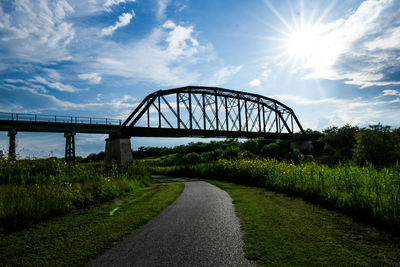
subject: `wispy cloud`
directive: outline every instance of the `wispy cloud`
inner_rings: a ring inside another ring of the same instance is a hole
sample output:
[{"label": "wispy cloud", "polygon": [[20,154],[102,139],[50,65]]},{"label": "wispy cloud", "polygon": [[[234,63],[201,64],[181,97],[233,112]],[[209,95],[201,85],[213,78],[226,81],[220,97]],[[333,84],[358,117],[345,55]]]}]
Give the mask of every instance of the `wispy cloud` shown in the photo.
[{"label": "wispy cloud", "polygon": [[215,80],[215,84],[218,85],[225,84],[231,76],[232,76],[239,72],[242,68],[241,64],[240,66],[225,66],[220,69],[216,72],[215,72],[213,76]]},{"label": "wispy cloud", "polygon": [[[43,76],[38,75],[33,78],[27,79],[26,80],[20,79],[4,79],[4,85],[9,86],[9,88],[15,88],[19,86],[23,85],[33,91],[44,93],[48,92],[45,87],[56,90],[62,92],[69,92],[71,93],[79,91],[79,89],[71,85],[62,83],[57,79],[61,78],[57,71],[48,69],[46,69],[48,73],[47,78],[41,77]],[[15,87],[13,87],[9,84],[13,84]]]},{"label": "wispy cloud", "polygon": [[63,92],[69,92],[71,93],[79,91],[79,89],[71,85],[60,83],[62,82],[54,81],[50,81],[40,76],[37,76],[32,79],[29,79],[30,82],[33,83],[45,85],[49,87],[50,88]]},{"label": "wispy cloud", "polygon": [[[302,110],[305,106],[307,111],[302,114],[303,120],[306,118],[309,125],[313,120],[319,120],[318,125],[316,124],[309,127],[316,129],[322,129],[332,125],[341,126],[345,124],[349,124],[363,126],[380,122],[398,126],[398,119],[394,110],[398,109],[400,102],[400,96],[388,100],[374,99],[367,99],[360,97],[351,99],[331,97],[332,98],[312,99],[296,95],[282,94],[273,96],[272,97],[287,104],[293,108],[297,107],[293,110]],[[318,110],[320,116],[315,116],[315,113],[310,113],[309,110]]]},{"label": "wispy cloud", "polygon": [[270,75],[272,73],[272,69],[266,69],[262,72],[261,76],[263,79],[267,79]]},{"label": "wispy cloud", "polygon": [[303,97],[295,95],[289,95],[285,94],[283,95],[279,95],[273,96],[280,100],[287,101],[298,104],[305,105],[317,105],[326,104],[341,105],[346,106],[350,109],[366,106],[370,106],[385,105],[391,104],[400,103],[400,97],[393,100],[385,101],[373,101],[363,100],[361,97],[350,99],[331,98],[313,99]]},{"label": "wispy cloud", "polygon": [[97,84],[101,82],[102,78],[98,73],[87,73],[85,74],[80,74],[79,73],[78,78],[82,80],[86,80],[91,84]]},{"label": "wispy cloud", "polygon": [[114,31],[118,29],[119,28],[129,25],[130,22],[133,17],[135,17],[135,13],[133,10],[129,13],[123,13],[123,14],[119,16],[118,20],[115,24],[108,27],[102,29],[100,34],[101,36],[105,36],[112,35]]},{"label": "wispy cloud", "polygon": [[157,0],[157,6],[158,4],[157,12],[156,14],[158,19],[161,19],[165,17],[165,15],[166,9],[169,4],[172,1],[170,0]]},{"label": "wispy cloud", "polygon": [[383,96],[400,96],[400,92],[397,90],[388,89],[386,90],[381,91],[383,92]]},{"label": "wispy cloud", "polygon": [[[62,100],[55,96],[36,90],[30,86],[23,84],[4,84],[0,84],[0,110],[4,112],[26,112],[33,113],[50,112],[71,111],[75,112],[78,110],[88,112],[96,112],[97,116],[105,116],[123,119],[129,115],[137,105],[138,103],[137,99],[128,95],[124,95],[121,97],[108,98],[104,101],[85,102],[77,103],[75,102]],[[8,91],[12,90],[12,94]]]},{"label": "wispy cloud", "polygon": [[74,37],[75,31],[71,23],[67,22],[67,16],[75,12],[66,0],[44,1],[39,2],[31,0],[26,1],[14,1],[7,4],[7,13],[5,13],[3,5],[0,3],[0,57],[7,59],[13,59],[16,57],[27,62],[35,62],[39,61],[43,63],[50,60],[60,60],[69,56],[66,47]]}]

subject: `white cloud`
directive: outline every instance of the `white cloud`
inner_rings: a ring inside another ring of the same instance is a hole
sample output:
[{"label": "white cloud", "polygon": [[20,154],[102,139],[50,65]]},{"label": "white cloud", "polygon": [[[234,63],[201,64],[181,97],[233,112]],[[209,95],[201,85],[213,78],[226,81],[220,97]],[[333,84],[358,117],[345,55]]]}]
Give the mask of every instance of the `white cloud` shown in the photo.
[{"label": "white cloud", "polygon": [[90,84],[97,84],[101,82],[102,78],[98,73],[88,73],[86,74],[80,74],[79,73],[78,78],[84,80],[88,80]]},{"label": "white cloud", "polygon": [[272,72],[272,69],[266,69],[262,72],[261,76],[265,79],[267,79]]},{"label": "white cloud", "polygon": [[252,80],[249,82],[250,87],[251,86],[252,87],[256,86],[260,86],[261,82],[259,79],[256,78]]},{"label": "white cloud", "polygon": [[383,96],[400,96],[400,92],[397,90],[388,89],[386,90],[381,91],[383,92]]},{"label": "white cloud", "polygon": [[104,134],[95,134],[97,135],[89,134],[79,134],[79,138],[76,139],[76,144],[77,146],[91,144],[95,144],[104,145],[104,142],[107,137],[108,139],[108,135]]},{"label": "white cloud", "polygon": [[70,93],[79,91],[79,89],[71,85],[60,83],[62,82],[54,81],[49,81],[46,79],[40,76],[36,76],[32,79],[29,79],[29,82],[33,83],[37,83],[45,85],[53,89],[55,89],[62,92],[70,92]]},{"label": "white cloud", "polygon": [[118,5],[122,3],[132,2],[136,2],[136,0],[108,0],[104,3],[104,7],[106,11],[111,11],[110,7]]},{"label": "white cloud", "polygon": [[112,35],[114,31],[118,29],[119,28],[129,25],[130,22],[133,17],[135,17],[135,14],[133,10],[129,13],[123,13],[123,14],[119,16],[118,21],[113,25],[102,29],[100,35],[101,36],[105,36]]},{"label": "white cloud", "polygon": [[157,0],[158,9],[157,10],[157,15],[158,19],[161,19],[165,17],[165,12],[167,7],[171,1],[172,0]]},{"label": "white cloud", "polygon": [[225,84],[232,75],[234,75],[239,72],[242,68],[241,64],[240,66],[225,66],[216,72],[213,76],[215,79],[215,84],[218,85]]},{"label": "white cloud", "polygon": [[[24,1],[14,1],[7,4],[0,4],[0,38],[2,42],[0,42],[0,55],[3,59],[7,59],[13,56],[28,62],[34,62],[38,61],[43,62],[54,60],[59,60],[69,55],[66,48],[74,37],[75,31],[71,23],[67,22],[67,16],[75,12],[66,0],[45,1],[45,0],[39,2],[30,0]],[[4,5],[7,5],[7,13],[4,12]]]},{"label": "white cloud", "polygon": [[152,33],[142,40],[137,40],[123,44],[109,41],[100,49],[95,62],[90,64],[88,68],[92,69],[101,74],[113,75],[138,80],[142,80],[151,81],[164,86],[178,85],[194,83],[198,80],[198,71],[188,70],[188,66],[198,62],[213,51],[211,47],[201,45],[194,36],[194,30],[193,26],[186,26],[178,25],[171,21],[167,21],[162,25],[154,29]]},{"label": "white cloud", "polygon": [[366,48],[371,51],[373,51],[379,49],[391,49],[395,48],[400,47],[400,27],[396,28],[394,28],[387,30],[386,36],[381,36],[365,43]]},{"label": "white cloud", "polygon": [[348,18],[341,18],[334,22],[314,25],[315,29],[318,34],[309,58],[302,68],[310,70],[305,79],[318,78],[336,80],[341,79],[345,80],[345,83],[357,85],[363,88],[376,85],[381,86],[395,84],[400,84],[397,79],[400,75],[400,64],[398,59],[400,55],[398,48],[400,44],[400,17],[398,12],[400,3],[392,0],[365,0]]},{"label": "white cloud", "polygon": [[166,39],[168,46],[167,52],[171,53],[171,55],[178,56],[184,55],[185,56],[190,56],[197,52],[197,47],[199,44],[197,40],[192,37],[193,31],[193,26],[185,27],[178,25],[178,26],[170,20],[169,20],[164,23],[162,27],[166,29],[170,29],[171,30],[168,35]]}]

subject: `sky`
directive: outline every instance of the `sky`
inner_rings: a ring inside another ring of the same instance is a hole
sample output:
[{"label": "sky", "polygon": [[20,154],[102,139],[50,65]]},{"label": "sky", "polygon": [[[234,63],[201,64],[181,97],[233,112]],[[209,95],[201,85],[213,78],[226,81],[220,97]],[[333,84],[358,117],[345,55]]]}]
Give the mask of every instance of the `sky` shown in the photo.
[{"label": "sky", "polygon": [[[0,112],[8,112],[114,118],[124,120],[145,96],[157,90],[193,85],[220,87],[254,93],[277,99],[292,108],[305,129],[322,130],[332,126],[352,125],[362,127],[379,123],[398,128],[400,124],[400,0],[349,0],[345,1],[291,0],[284,1],[262,0],[241,1],[205,0],[200,1],[178,0],[1,0],[0,5]],[[63,134],[21,133],[17,133],[17,152],[20,158],[31,157],[63,156],[65,143]],[[77,155],[84,156],[104,150],[105,135],[77,134]],[[191,138],[132,138],[132,147],[149,146],[172,146],[200,140]],[[8,151],[7,132],[0,132],[0,150]]]}]

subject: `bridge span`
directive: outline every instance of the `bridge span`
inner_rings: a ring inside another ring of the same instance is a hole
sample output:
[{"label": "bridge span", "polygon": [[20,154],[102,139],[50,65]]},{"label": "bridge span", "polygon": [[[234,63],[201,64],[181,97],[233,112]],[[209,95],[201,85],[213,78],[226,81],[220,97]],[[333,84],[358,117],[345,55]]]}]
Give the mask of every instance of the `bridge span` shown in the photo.
[{"label": "bridge span", "polygon": [[64,133],[66,140],[65,155],[66,161],[73,161],[75,157],[75,135],[79,133],[100,134],[108,134],[110,138],[106,139],[106,162],[126,163],[132,160],[131,154],[130,137],[208,137],[241,138],[288,139],[297,141],[312,140],[311,136],[306,135],[297,117],[292,109],[277,100],[260,95],[216,87],[187,86],[168,90],[160,90],[148,95],[124,121],[117,119],[65,116],[55,116],[36,114],[0,113],[0,131],[8,131],[9,139],[9,159],[15,159],[15,137],[18,131],[33,132],[55,132]]}]

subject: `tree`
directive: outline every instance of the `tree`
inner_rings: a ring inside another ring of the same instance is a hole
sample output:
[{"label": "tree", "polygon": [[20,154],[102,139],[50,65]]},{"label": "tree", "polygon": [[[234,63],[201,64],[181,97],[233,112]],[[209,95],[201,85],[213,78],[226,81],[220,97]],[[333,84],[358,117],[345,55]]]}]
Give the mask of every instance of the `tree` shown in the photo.
[{"label": "tree", "polygon": [[363,165],[368,162],[378,167],[389,166],[394,164],[400,160],[400,136],[397,131],[391,132],[389,127],[378,124],[369,127],[369,129],[365,129],[356,134],[355,138],[356,138],[357,143],[354,149],[354,161],[358,164]]},{"label": "tree", "polygon": [[290,158],[290,151],[291,153],[290,146],[290,141],[284,140],[277,140],[274,142],[264,146],[261,150],[260,154],[265,157],[280,159],[286,159]]},{"label": "tree", "polygon": [[355,127],[348,125],[344,125],[346,126],[340,128],[336,127],[331,127],[323,131],[324,136],[319,139],[316,146],[322,147],[322,155],[319,160],[324,163],[332,165],[336,164],[340,162],[346,162],[352,159],[353,155],[353,150],[356,143],[355,135],[361,130],[357,127]]},{"label": "tree", "polygon": [[192,153],[189,153],[183,156],[183,161],[187,164],[194,164],[199,163],[200,159],[200,155],[199,154],[195,152],[190,152]]}]

